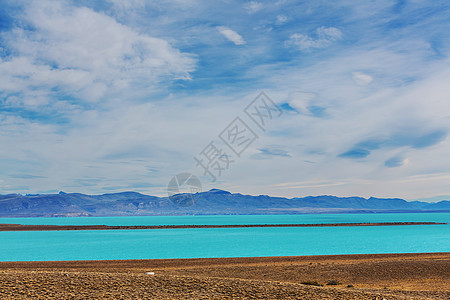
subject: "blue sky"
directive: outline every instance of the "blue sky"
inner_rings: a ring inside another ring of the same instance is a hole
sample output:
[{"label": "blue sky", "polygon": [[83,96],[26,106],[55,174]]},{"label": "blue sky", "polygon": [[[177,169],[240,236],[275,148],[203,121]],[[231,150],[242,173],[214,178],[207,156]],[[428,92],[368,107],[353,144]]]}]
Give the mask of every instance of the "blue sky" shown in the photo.
[{"label": "blue sky", "polygon": [[[312,195],[399,197],[407,199],[429,198],[450,194],[450,144],[448,136],[450,121],[450,38],[448,34],[450,9],[449,1],[349,1],[206,1],[192,0],[16,1],[0,0],[0,193],[23,193],[80,192],[93,194],[131,190],[154,195],[165,195],[168,181],[178,172],[191,172],[200,178],[204,189],[219,188],[236,192],[290,197]],[[240,117],[258,136],[213,182],[193,160],[212,142],[232,154],[218,136],[236,117]],[[243,111],[263,90],[283,111],[281,116],[272,120],[264,131],[257,127]]]}]

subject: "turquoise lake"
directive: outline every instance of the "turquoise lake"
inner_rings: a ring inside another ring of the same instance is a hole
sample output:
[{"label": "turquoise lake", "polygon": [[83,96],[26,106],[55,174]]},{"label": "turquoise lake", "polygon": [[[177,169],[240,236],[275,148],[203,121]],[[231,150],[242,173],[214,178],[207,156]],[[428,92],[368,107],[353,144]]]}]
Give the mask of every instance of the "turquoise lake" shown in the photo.
[{"label": "turquoise lake", "polygon": [[197,225],[254,224],[309,224],[332,223],[392,222],[435,222],[450,223],[450,213],[384,213],[376,213],[372,214],[310,214],[288,215],[215,215],[193,216],[143,216],[121,217],[83,217],[41,218],[0,218],[0,223],[32,225],[113,225],[117,226],[124,225]]},{"label": "turquoise lake", "polygon": [[[412,225],[406,226],[340,227],[247,228],[136,230],[39,231],[29,232],[0,232],[0,261],[98,260],[122,259],[188,258],[312,255],[345,254],[444,252],[450,252],[450,225]],[[186,216],[164,217],[40,218],[0,218],[0,223],[74,225],[102,224],[107,225],[159,225],[224,224],[331,223],[424,221],[450,223],[450,213],[420,214],[333,214],[311,215],[231,216]]]}]

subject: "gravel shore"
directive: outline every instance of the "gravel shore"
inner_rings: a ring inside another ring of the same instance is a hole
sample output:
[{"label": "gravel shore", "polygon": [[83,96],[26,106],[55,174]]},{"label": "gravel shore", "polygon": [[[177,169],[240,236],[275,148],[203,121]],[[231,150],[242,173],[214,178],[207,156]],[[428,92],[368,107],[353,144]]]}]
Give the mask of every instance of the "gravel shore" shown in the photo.
[{"label": "gravel shore", "polygon": [[423,254],[393,254],[283,257],[147,260],[99,261],[45,262],[0,262],[0,299],[84,299],[89,298],[112,299],[381,299],[450,299],[450,253]]}]

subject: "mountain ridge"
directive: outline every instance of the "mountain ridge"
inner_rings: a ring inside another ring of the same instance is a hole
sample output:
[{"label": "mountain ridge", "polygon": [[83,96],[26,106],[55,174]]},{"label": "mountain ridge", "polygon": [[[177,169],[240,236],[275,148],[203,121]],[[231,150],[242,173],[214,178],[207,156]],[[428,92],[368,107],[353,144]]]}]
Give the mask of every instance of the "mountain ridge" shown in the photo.
[{"label": "mountain ridge", "polygon": [[36,194],[14,194],[0,195],[0,217],[58,217],[81,216],[132,216],[155,215],[194,215],[241,214],[287,214],[322,213],[368,213],[391,212],[450,212],[450,201],[445,200],[435,203],[416,201],[409,202],[400,198],[352,197],[340,197],[329,195],[288,198],[263,195],[253,196],[216,189],[194,194],[178,194],[170,197],[160,197],[147,195],[132,191],[97,195],[88,195],[80,193]]}]

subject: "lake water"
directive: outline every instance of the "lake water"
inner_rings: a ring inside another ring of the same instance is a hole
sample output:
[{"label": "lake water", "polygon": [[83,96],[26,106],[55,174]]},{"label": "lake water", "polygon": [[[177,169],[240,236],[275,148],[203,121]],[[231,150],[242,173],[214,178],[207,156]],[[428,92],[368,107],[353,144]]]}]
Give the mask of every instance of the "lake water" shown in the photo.
[{"label": "lake water", "polygon": [[[396,253],[450,252],[450,225],[412,225],[406,226],[342,227],[280,228],[221,228],[145,230],[37,231],[33,232],[0,232],[0,261],[94,260],[121,259],[228,257],[311,255],[344,254]],[[450,223],[450,213],[434,213],[432,214],[360,214],[264,216],[214,216],[140,217],[74,218],[1,218],[0,223],[79,225],[83,224],[128,225],[232,224],[316,223],[381,222],[429,221]]]},{"label": "lake water", "polygon": [[309,224],[332,223],[395,222],[435,222],[450,223],[450,213],[374,213],[372,214],[312,214],[290,215],[219,215],[197,216],[143,216],[121,217],[81,217],[41,218],[0,218],[0,223],[32,225],[109,225],[113,226],[140,225],[212,225],[247,224]]}]

